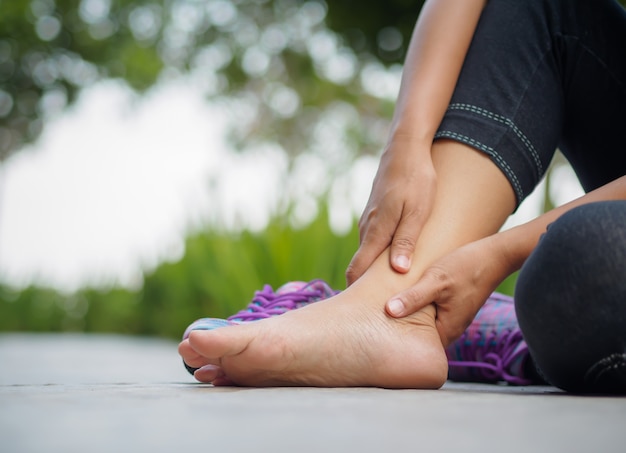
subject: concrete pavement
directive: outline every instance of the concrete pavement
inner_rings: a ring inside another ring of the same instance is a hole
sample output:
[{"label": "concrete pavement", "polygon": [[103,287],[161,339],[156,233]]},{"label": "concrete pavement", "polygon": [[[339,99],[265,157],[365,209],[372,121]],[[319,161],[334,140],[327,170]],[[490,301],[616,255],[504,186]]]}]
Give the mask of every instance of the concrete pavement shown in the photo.
[{"label": "concrete pavement", "polygon": [[626,398],[570,396],[550,387],[512,387],[493,385],[448,383],[439,391],[393,390],[362,388],[336,389],[295,388],[258,389],[240,388],[216,388],[194,382],[181,365],[174,342],[123,336],[0,334],[0,451],[4,453],[41,452],[185,452],[193,450],[223,452],[478,452],[493,451],[516,452],[626,452]]}]

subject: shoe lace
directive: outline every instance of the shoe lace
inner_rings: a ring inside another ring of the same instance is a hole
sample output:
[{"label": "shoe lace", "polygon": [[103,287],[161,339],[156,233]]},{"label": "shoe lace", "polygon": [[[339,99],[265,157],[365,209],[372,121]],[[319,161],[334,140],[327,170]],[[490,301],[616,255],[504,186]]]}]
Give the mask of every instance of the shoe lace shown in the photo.
[{"label": "shoe lace", "polygon": [[516,385],[529,385],[531,381],[522,376],[513,375],[511,369],[513,364],[522,359],[522,356],[528,355],[528,348],[524,340],[520,328],[508,329],[499,332],[491,331],[486,338],[481,331],[470,335],[466,333],[458,340],[455,351],[460,360],[452,360],[448,362],[450,367],[463,367],[476,369],[487,380],[503,380]]},{"label": "shoe lace", "polygon": [[255,292],[254,296],[250,304],[246,308],[235,314],[227,318],[228,320],[245,321],[252,321],[267,318],[284,313],[295,308],[301,303],[325,298],[324,291],[313,286],[318,281],[312,281],[298,290],[279,294],[275,293],[270,285],[264,285],[263,290]]}]

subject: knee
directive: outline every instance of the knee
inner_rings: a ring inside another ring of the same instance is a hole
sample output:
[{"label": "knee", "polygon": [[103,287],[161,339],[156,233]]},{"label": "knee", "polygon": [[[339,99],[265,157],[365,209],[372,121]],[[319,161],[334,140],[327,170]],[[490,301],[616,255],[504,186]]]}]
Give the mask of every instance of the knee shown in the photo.
[{"label": "knee", "polygon": [[540,239],[538,245],[524,264],[518,278],[516,288],[516,308],[520,319],[533,315],[537,310],[544,311],[552,309],[554,304],[562,305],[561,311],[573,312],[599,308],[588,302],[602,300],[618,311],[623,302],[620,295],[626,294],[626,279],[622,278],[626,270],[626,201],[609,201],[587,204],[568,211],[550,225]]},{"label": "knee", "polygon": [[577,207],[565,213],[554,222],[550,224],[527,262],[541,267],[556,264],[556,271],[567,269],[577,270],[579,264],[584,267],[589,267],[591,262],[595,265],[602,265],[621,270],[626,262],[626,201],[619,200],[591,203]]},{"label": "knee", "polygon": [[626,280],[622,277],[626,271],[626,201],[589,204],[572,210],[562,216],[550,226],[520,272],[515,291],[516,311],[521,329],[532,356],[542,373],[550,383],[564,389],[579,392],[624,392],[626,388],[626,337],[624,327],[626,323]]},{"label": "knee", "polygon": [[590,392],[618,394],[626,394],[626,353],[613,353],[603,358],[590,367],[584,377],[586,385],[586,390]]}]

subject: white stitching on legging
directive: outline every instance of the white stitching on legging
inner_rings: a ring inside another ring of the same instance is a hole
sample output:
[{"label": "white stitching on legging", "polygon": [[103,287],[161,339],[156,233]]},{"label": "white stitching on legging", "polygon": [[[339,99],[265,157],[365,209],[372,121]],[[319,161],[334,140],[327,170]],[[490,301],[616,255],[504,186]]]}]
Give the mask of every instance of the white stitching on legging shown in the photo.
[{"label": "white stitching on legging", "polygon": [[540,159],[536,150],[530,141],[516,125],[513,121],[508,118],[502,116],[473,105],[460,103],[449,104],[449,110],[464,110],[481,115],[493,120],[504,124],[512,129],[513,131],[527,148],[529,151],[537,167],[538,172],[537,177],[540,178],[543,173],[543,168]]},{"label": "white stitching on legging", "polygon": [[457,140],[476,148],[484,152],[493,158],[499,165],[508,177],[512,184],[517,196],[519,203],[524,199],[524,194],[518,179],[508,164],[494,149],[483,144],[469,137],[450,131],[438,131],[434,138],[449,138]]}]

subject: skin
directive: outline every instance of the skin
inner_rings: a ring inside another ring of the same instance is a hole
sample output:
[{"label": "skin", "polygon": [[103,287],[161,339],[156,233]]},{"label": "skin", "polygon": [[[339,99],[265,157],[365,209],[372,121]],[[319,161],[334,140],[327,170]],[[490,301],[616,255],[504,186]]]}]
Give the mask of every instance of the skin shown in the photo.
[{"label": "skin", "polygon": [[389,136],[373,185],[370,197],[359,222],[360,246],[348,267],[346,277],[348,285],[355,283],[386,248],[390,246],[390,264],[397,272],[406,273],[410,269],[417,239],[433,207],[437,174],[432,164],[431,151],[434,136],[449,103],[481,12],[486,4],[486,0],[430,0],[425,3],[420,14],[407,54],[400,89]]},{"label": "skin", "polygon": [[[385,301],[413,284],[430,264],[460,246],[496,232],[514,207],[514,196],[509,183],[488,158],[463,144],[445,140],[431,141],[448,104],[474,30],[485,2],[476,0],[429,0],[422,11],[410,47],[400,95],[389,138],[367,207],[361,221],[361,245],[349,267],[347,277],[350,286],[338,296],[277,317],[239,326],[226,327],[210,331],[194,331],[178,348],[187,365],[200,369],[194,374],[198,380],[219,385],[256,385],[372,386],[391,387],[438,388],[447,378],[447,360],[435,323],[435,308],[431,305],[400,319],[391,318],[384,310]],[[390,262],[398,267],[401,273],[391,269]]]},{"label": "skin", "polygon": [[[445,382],[448,373],[444,346],[462,332],[497,283],[521,265],[548,224],[565,210],[556,210],[531,225],[496,234],[514,207],[515,199],[510,183],[486,156],[465,145],[446,140],[431,141],[447,105],[484,1],[470,0],[432,0],[427,3],[414,34],[394,122],[369,201],[360,223],[362,242],[346,274],[350,287],[335,297],[274,318],[208,331],[194,331],[178,348],[186,364],[199,369],[194,375],[199,381],[222,385],[248,385],[375,386],[393,388],[437,388]],[[624,198],[625,182],[621,179],[583,200]]]},{"label": "skin", "polygon": [[460,336],[472,320],[486,299],[505,278],[520,268],[535,247],[548,226],[564,213],[575,207],[592,202],[614,200],[626,200],[626,175],[571,202],[550,211],[525,224],[493,235],[466,245],[439,259],[425,271],[419,281],[413,286],[390,299],[386,305],[386,310],[390,316],[399,317],[405,316],[434,302],[437,306],[437,327],[444,344],[448,344]]},{"label": "skin", "polygon": [[439,388],[447,379],[447,362],[443,345],[436,328],[434,306],[430,305],[402,319],[394,319],[384,312],[384,303],[395,293],[410,286],[430,264],[461,245],[497,232],[513,208],[515,200],[511,185],[485,155],[457,142],[440,140],[433,147],[433,163],[438,175],[434,207],[417,242],[411,268],[408,273],[397,273],[390,268],[388,250],[380,255],[360,279],[337,296],[279,316],[244,325],[225,327],[209,331],[194,331],[179,347],[179,352],[189,366],[202,368],[194,373],[197,380],[218,385],[233,384],[251,386],[294,385],[327,386],[373,386],[391,388]]}]

